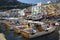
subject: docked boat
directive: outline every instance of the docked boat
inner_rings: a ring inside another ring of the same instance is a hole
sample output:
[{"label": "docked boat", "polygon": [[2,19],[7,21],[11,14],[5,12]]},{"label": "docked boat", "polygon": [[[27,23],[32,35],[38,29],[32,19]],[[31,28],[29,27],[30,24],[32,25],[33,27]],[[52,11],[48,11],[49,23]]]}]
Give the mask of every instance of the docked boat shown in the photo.
[{"label": "docked boat", "polygon": [[33,16],[35,15],[26,17],[27,21],[28,20],[40,21],[45,18],[42,16],[44,15],[42,15],[36,14],[38,15]]},{"label": "docked boat", "polygon": [[43,17],[41,16],[36,16],[32,18],[32,20],[37,21],[39,21],[43,19]]},{"label": "docked boat", "polygon": [[27,29],[21,30],[20,33],[21,33],[23,37],[28,38],[32,38],[44,35],[50,33],[54,31],[56,27],[54,26],[50,26],[49,24],[49,26],[42,22],[30,21],[28,21],[28,26],[32,26]]}]

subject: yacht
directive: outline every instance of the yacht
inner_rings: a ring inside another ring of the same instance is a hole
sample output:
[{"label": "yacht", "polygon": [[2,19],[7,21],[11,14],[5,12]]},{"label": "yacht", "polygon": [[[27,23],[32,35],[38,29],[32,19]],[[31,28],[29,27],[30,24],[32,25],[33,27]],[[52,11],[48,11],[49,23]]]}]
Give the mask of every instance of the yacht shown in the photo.
[{"label": "yacht", "polygon": [[47,34],[48,34],[54,31],[56,27],[52,25],[52,26],[49,25],[42,22],[34,21],[28,21],[28,28],[20,31],[20,33],[21,33],[23,37],[28,38],[33,38]]}]

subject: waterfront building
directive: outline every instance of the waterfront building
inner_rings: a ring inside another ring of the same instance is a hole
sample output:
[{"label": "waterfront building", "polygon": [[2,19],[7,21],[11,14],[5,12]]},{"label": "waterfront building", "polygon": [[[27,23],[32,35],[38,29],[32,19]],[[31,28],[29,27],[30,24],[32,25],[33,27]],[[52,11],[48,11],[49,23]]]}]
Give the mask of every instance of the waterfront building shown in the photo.
[{"label": "waterfront building", "polygon": [[42,4],[42,5],[44,9],[43,12],[44,10],[44,14],[49,15],[56,15],[57,14],[57,10],[60,9],[58,7],[60,6],[57,6],[57,3],[54,3],[50,1],[49,0],[46,4]]},{"label": "waterfront building", "polygon": [[12,9],[4,12],[9,13],[9,17],[17,17],[21,14],[18,12],[22,10],[20,9]]},{"label": "waterfront building", "polygon": [[32,6],[31,6],[27,8],[26,8],[25,12],[25,16],[31,15],[31,14],[32,10],[31,12],[32,8],[31,10]]},{"label": "waterfront building", "polygon": [[40,14],[44,14],[42,12],[42,6],[41,2],[39,3],[37,3],[37,5],[32,6],[32,14],[31,12],[32,15],[42,13]]},{"label": "waterfront building", "polygon": [[54,3],[50,1],[48,1],[48,2],[44,4],[40,2],[34,5],[27,8],[21,9],[13,9],[6,11],[6,12],[10,14],[11,18],[12,17],[24,16],[33,15],[40,14],[44,15],[42,14],[47,15],[51,15],[49,14],[57,15],[57,13],[60,14],[60,3]]},{"label": "waterfront building", "polygon": [[26,8],[24,9],[23,9],[17,13],[20,13],[20,16],[25,16],[25,12]]},{"label": "waterfront building", "polygon": [[20,9],[12,9],[10,15],[12,17],[18,17]]},{"label": "waterfront building", "polygon": [[4,12],[0,12],[0,17],[8,17],[9,15],[9,13]]},{"label": "waterfront building", "polygon": [[58,3],[56,3],[49,1],[48,2],[44,4],[40,2],[35,5],[32,6],[30,10],[31,10],[31,15],[41,14],[44,15],[42,14],[47,15],[53,14],[51,15],[57,15],[57,12],[59,15],[60,11],[59,13],[60,9],[59,11],[60,5],[59,7],[60,4]]}]

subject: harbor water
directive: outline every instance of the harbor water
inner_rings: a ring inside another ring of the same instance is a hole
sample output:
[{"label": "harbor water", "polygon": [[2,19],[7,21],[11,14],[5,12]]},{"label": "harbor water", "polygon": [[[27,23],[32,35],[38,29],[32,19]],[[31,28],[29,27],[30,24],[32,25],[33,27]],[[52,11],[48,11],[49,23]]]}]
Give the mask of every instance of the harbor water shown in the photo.
[{"label": "harbor water", "polygon": [[16,36],[14,33],[14,31],[8,31],[10,32],[6,31],[4,24],[1,24],[0,22],[0,33],[4,33],[5,36],[7,40],[59,40],[59,35],[58,30],[59,32],[60,28],[58,25],[55,31],[49,34],[41,36],[35,38],[29,39],[27,39],[23,37],[19,34]]}]

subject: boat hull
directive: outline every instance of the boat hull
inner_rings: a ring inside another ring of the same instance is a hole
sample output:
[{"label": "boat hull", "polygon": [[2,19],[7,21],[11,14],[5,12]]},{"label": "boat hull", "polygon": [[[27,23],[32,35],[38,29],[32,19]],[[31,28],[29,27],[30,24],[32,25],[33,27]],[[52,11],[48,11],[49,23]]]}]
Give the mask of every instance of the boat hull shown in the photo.
[{"label": "boat hull", "polygon": [[56,27],[53,28],[47,31],[38,32],[32,35],[26,32],[22,31],[22,33],[20,33],[24,36],[22,37],[29,38],[33,38],[44,35],[48,34],[54,31]]}]

